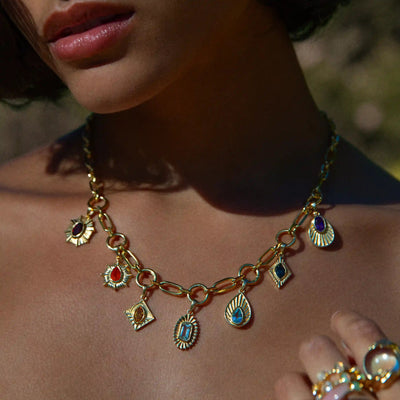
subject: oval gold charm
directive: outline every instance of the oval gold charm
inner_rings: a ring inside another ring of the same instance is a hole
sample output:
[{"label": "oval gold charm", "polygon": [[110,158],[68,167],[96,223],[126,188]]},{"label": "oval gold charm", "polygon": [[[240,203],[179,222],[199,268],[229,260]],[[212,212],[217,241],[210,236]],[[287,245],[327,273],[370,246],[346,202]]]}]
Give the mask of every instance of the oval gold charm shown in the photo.
[{"label": "oval gold charm", "polygon": [[197,339],[199,332],[199,325],[197,319],[191,314],[186,314],[180,318],[177,322],[175,326],[174,333],[174,341],[177,347],[182,350],[186,350],[193,346]]}]

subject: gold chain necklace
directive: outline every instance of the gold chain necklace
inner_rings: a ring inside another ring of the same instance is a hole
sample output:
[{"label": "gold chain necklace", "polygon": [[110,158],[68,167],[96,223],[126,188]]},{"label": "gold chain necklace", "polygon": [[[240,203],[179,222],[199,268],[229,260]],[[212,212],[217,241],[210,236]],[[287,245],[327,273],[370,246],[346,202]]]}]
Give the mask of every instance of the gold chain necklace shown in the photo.
[{"label": "gold chain necklace", "polygon": [[242,328],[250,321],[252,314],[251,306],[245,294],[250,287],[261,283],[261,274],[267,272],[277,288],[282,288],[293,274],[285,260],[285,251],[297,241],[297,231],[310,215],[311,221],[308,231],[308,235],[312,243],[319,248],[331,245],[335,235],[332,225],[316,210],[322,199],[321,186],[326,180],[336,155],[339,138],[335,131],[335,124],[327,118],[331,132],[331,142],[327,150],[319,175],[317,184],[312,190],[305,204],[288,229],[282,229],[275,235],[275,244],[259,257],[255,264],[245,264],[240,267],[236,276],[223,278],[208,286],[197,282],[186,288],[177,283],[162,280],[155,270],[144,267],[131,249],[126,235],[118,232],[108,212],[109,203],[103,192],[103,183],[98,180],[94,171],[93,154],[91,148],[91,117],[89,117],[83,132],[83,147],[91,192],[86,215],[72,220],[70,225],[65,232],[67,237],[66,241],[78,246],[88,243],[95,230],[94,221],[96,216],[106,236],[106,246],[116,254],[116,263],[107,266],[105,272],[101,274],[104,280],[104,286],[117,290],[127,287],[132,278],[142,290],[140,301],[124,312],[135,329],[137,331],[156,319],[146,302],[152,290],[158,289],[167,294],[178,297],[187,297],[190,303],[187,313],[177,320],[173,335],[176,346],[183,351],[195,345],[199,332],[199,324],[194,314],[197,309],[207,304],[212,297],[239,289],[239,293],[229,302],[225,310],[225,319],[233,327]]}]

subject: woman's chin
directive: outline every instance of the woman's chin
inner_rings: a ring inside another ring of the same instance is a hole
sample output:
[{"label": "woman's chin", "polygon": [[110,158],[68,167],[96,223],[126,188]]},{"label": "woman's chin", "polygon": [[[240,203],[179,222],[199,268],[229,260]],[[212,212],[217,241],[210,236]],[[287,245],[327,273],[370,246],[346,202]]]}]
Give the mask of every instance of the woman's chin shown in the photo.
[{"label": "woman's chin", "polygon": [[176,77],[161,68],[154,68],[154,71],[147,70],[145,74],[137,71],[124,71],[116,72],[112,75],[105,75],[99,72],[82,71],[72,76],[66,82],[70,91],[77,102],[89,111],[100,114],[106,114],[124,111],[135,107],[155,97],[168,87]]},{"label": "woman's chin", "polygon": [[108,114],[121,112],[135,107],[144,102],[138,95],[133,94],[128,98],[115,97],[99,94],[99,97],[95,98],[91,96],[80,95],[72,92],[73,95],[80,105],[89,111],[98,114]]},{"label": "woman's chin", "polygon": [[73,96],[80,105],[92,112],[99,114],[105,114],[121,112],[135,107],[149,100],[157,95],[158,91],[151,85],[143,85],[139,86],[131,85],[125,85],[124,90],[121,90],[115,87],[109,87],[109,85],[97,85],[89,88],[87,85],[70,85],[69,88]]}]

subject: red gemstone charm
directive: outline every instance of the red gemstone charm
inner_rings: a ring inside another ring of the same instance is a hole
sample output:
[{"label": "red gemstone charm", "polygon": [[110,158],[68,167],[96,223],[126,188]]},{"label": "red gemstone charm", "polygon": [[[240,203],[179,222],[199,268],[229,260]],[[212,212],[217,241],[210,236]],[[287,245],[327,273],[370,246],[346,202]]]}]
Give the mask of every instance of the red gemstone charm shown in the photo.
[{"label": "red gemstone charm", "polygon": [[121,279],[122,274],[120,269],[116,266],[115,266],[112,271],[110,276],[112,281],[117,282],[119,282]]},{"label": "red gemstone charm", "polygon": [[104,279],[104,286],[106,286],[118,290],[127,286],[128,286],[129,282],[132,277],[132,275],[128,266],[121,263],[117,261],[118,262],[112,265],[108,265],[106,271],[101,274]]}]

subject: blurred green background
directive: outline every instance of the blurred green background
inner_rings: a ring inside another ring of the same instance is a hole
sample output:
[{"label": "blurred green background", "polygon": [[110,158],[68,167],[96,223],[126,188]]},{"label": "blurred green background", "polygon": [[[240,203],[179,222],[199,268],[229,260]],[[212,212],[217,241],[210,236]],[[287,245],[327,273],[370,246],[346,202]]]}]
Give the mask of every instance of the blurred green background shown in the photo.
[{"label": "blurred green background", "polygon": [[[297,44],[296,48],[312,92],[320,108],[326,111],[336,121],[339,133],[357,146],[372,159],[400,179],[400,0],[365,0],[361,2],[355,2],[340,10],[329,25],[307,41]],[[48,142],[82,124],[87,113],[76,104],[71,98],[67,97],[57,105],[46,103],[36,103],[21,111],[14,111],[0,104],[0,163]]]}]

